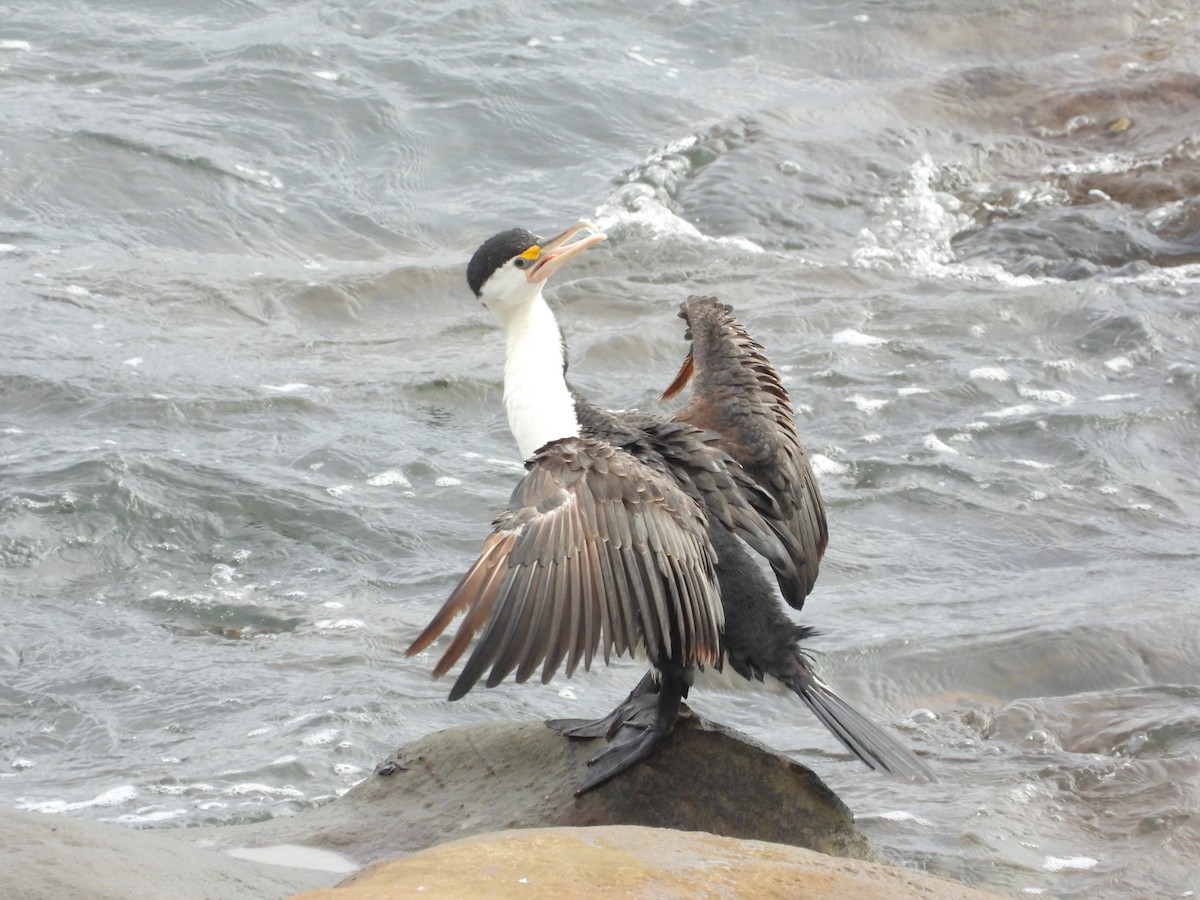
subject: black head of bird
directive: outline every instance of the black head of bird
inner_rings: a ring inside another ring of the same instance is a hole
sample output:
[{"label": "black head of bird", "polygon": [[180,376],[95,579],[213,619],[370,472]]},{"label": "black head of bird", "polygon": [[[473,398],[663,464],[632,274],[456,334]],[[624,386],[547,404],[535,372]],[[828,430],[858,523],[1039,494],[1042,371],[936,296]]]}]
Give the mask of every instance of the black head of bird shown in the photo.
[{"label": "black head of bird", "polygon": [[550,276],[569,261],[587,249],[605,240],[605,234],[586,221],[580,221],[549,241],[545,241],[525,229],[515,228],[498,233],[483,243],[470,260],[467,270],[468,284],[475,295],[503,319],[506,312],[533,302]]}]

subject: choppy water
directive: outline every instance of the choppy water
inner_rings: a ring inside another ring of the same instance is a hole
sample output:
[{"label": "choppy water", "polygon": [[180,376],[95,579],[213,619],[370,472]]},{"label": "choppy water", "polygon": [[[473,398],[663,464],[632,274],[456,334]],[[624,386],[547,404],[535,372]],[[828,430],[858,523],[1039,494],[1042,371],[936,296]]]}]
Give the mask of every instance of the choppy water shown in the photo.
[{"label": "choppy water", "polygon": [[849,802],[873,840],[902,862],[999,890],[1069,896],[1184,895],[1200,886],[1200,656],[1197,463],[1200,341],[1200,13],[1173,2],[607,3],[161,3],[121,2],[0,8],[0,742],[0,803],[143,825],[221,823],[284,814],[343,793],[394,747],[451,723],[606,712],[639,675],[630,663],[548,687],[507,685],[450,705],[423,660],[399,655],[467,565],[520,470],[499,404],[501,340],[464,285],[463,262],[482,237],[516,223],[547,233],[591,213],[611,238],[561,277],[554,291],[582,390],[612,407],[652,406],[683,353],[675,303],[697,289],[734,303],[785,373],[830,507],[832,547],[805,613],[832,678],[931,757],[944,781],[914,788],[864,774],[798,705],[709,696],[695,706],[808,762]]}]

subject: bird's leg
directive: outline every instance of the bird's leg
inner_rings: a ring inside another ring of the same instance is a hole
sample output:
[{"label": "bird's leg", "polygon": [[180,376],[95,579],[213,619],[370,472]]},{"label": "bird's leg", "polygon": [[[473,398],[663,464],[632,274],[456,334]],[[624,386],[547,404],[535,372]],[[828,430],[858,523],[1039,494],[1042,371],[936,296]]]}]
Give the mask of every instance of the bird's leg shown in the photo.
[{"label": "bird's leg", "polygon": [[635,721],[639,715],[654,707],[658,701],[659,686],[652,672],[648,672],[622,703],[606,716],[596,720],[576,719],[553,719],[546,722],[547,726],[563,735],[578,739],[604,737],[611,740],[625,725]]},{"label": "bird's leg", "polygon": [[[675,672],[662,672],[656,693],[643,695],[634,699],[638,689],[631,694],[631,700],[618,713],[632,705],[638,706],[633,713],[623,718],[614,730],[610,724],[611,742],[607,748],[588,762],[590,773],[575,793],[576,797],[602,784],[647,758],[670,732],[677,718],[691,682],[691,670],[685,669]],[[652,696],[655,701],[652,708],[648,702]]]}]

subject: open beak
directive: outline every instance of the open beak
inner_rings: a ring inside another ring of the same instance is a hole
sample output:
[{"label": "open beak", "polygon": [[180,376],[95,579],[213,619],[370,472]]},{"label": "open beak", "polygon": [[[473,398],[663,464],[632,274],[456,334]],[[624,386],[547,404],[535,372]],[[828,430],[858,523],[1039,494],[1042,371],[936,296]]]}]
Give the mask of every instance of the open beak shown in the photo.
[{"label": "open beak", "polygon": [[584,251],[606,239],[605,233],[598,231],[592,223],[581,220],[556,237],[543,244],[541,253],[536,263],[527,273],[527,280],[532,283],[543,282],[570,260]]}]

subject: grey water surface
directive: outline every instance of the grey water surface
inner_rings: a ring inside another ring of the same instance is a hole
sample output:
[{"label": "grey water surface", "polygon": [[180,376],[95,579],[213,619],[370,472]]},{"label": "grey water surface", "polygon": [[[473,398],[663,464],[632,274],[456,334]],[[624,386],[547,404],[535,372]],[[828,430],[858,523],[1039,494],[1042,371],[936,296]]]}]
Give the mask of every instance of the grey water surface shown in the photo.
[{"label": "grey water surface", "polygon": [[654,408],[686,350],[675,306],[689,292],[713,293],[734,305],[785,375],[829,505],[831,548],[803,615],[827,676],[932,762],[940,784],[900,785],[861,769],[796,702],[696,695],[694,706],[813,767],[852,807],[870,838],[898,862],[1005,892],[1067,896],[1188,896],[1200,887],[1200,422],[1200,11],[1182,2],[714,2],[183,2],[42,2],[0,5],[0,803],[153,828],[228,823],[293,813],[343,794],[396,746],[455,723],[605,713],[641,675],[632,661],[542,686],[506,684],[450,704],[429,674],[435,657],[401,655],[468,565],[522,469],[500,407],[502,339],[464,284],[465,258],[492,231],[519,224],[547,234],[590,215],[610,236],[551,284],[579,389],[608,406]]}]

